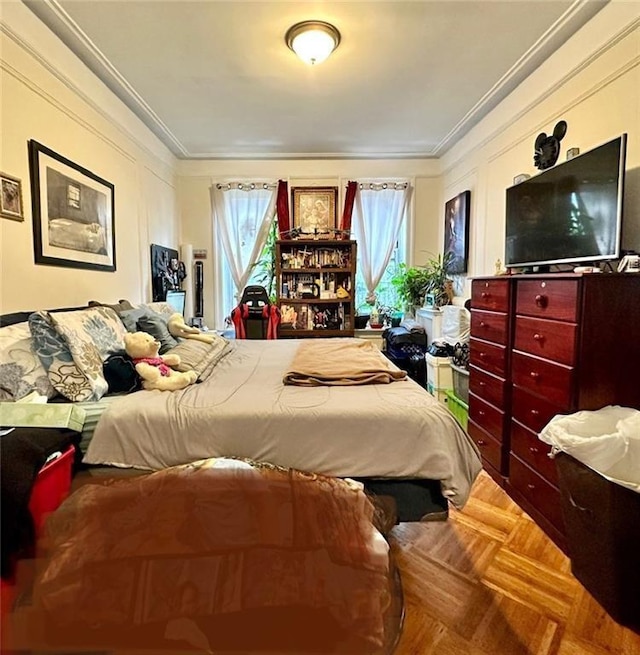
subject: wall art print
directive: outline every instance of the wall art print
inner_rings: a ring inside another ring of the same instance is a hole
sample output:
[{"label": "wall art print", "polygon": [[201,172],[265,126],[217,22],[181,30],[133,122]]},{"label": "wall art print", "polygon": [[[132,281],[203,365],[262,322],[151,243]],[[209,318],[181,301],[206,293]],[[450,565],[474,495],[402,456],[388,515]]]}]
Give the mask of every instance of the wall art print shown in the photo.
[{"label": "wall art print", "polygon": [[32,139],[29,143],[29,157],[32,195],[35,263],[55,266],[110,271],[116,271],[115,244],[114,185]]},{"label": "wall art print", "polygon": [[338,187],[293,187],[292,192],[293,220],[293,227],[298,228],[303,235],[329,234],[336,230],[336,215]]},{"label": "wall art print", "polygon": [[22,189],[21,180],[4,173],[0,173],[0,216],[18,221],[24,221],[24,216],[22,198]]},{"label": "wall art print", "polygon": [[447,272],[454,274],[467,273],[469,248],[469,228],[470,200],[471,192],[466,190],[445,203],[445,223],[444,252],[452,254],[451,263]]}]

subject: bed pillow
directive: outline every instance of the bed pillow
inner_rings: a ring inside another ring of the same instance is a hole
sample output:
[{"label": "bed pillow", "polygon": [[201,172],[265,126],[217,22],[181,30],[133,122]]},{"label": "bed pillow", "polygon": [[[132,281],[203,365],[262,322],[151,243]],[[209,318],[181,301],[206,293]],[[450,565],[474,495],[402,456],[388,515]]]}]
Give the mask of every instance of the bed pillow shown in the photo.
[{"label": "bed pillow", "polygon": [[79,312],[51,313],[50,315],[57,332],[62,335],[70,349],[75,364],[88,380],[93,396],[88,400],[99,400],[108,390],[108,385],[103,373],[103,362],[114,351],[122,350],[124,346],[123,338],[127,331],[113,309],[106,307],[93,307]]},{"label": "bed pillow", "polygon": [[58,333],[48,311],[39,311],[31,314],[28,322],[33,341],[34,349],[54,389],[66,398],[72,401],[90,400],[92,394],[92,390],[88,380],[76,365],[68,345],[62,335]]},{"label": "bed pillow", "polygon": [[175,354],[179,356],[181,361],[176,369],[183,372],[191,370],[195,371],[198,375],[199,380],[206,379],[215,365],[233,349],[230,341],[223,337],[218,335],[212,335],[215,337],[214,342],[210,344],[191,339],[186,339],[164,354]]},{"label": "bed pillow", "polygon": [[114,310],[118,315],[124,311],[133,309],[133,305],[129,301],[125,300],[121,300],[117,303],[111,304],[93,300],[90,300],[88,304],[89,307],[103,306],[108,307]]},{"label": "bed pillow", "polygon": [[34,391],[49,398],[53,398],[57,393],[52,385],[42,364],[36,352],[28,322],[25,321],[17,324],[0,328],[0,400],[6,400],[15,401]]},{"label": "bed pillow", "polygon": [[159,314],[148,309],[144,309],[137,321],[137,328],[152,335],[161,344],[159,354],[166,354],[172,348],[178,345],[178,341],[170,333],[167,326],[167,322],[168,316]]}]

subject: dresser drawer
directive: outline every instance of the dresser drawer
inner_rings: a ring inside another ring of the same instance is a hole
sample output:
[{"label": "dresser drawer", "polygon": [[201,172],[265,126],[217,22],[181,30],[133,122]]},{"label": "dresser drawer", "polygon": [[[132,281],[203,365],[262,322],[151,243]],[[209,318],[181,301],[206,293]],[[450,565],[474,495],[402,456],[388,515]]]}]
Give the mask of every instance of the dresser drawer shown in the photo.
[{"label": "dresser drawer", "polygon": [[504,408],[506,403],[506,396],[507,384],[504,379],[495,376],[487,373],[479,369],[474,366],[470,366],[469,386],[469,390],[477,396],[497,407]]},{"label": "dresser drawer", "polygon": [[518,421],[513,420],[511,425],[510,436],[510,443],[511,451],[548,481],[557,487],[558,485],[558,477],[554,460],[547,455],[550,451],[551,447],[538,439],[537,434],[519,423]]},{"label": "dresser drawer", "polygon": [[508,316],[506,313],[483,311],[474,309],[471,313],[471,334],[475,337],[492,342],[505,345],[507,344],[508,330]]},{"label": "dresser drawer", "polygon": [[541,357],[569,365],[574,363],[577,324],[572,323],[520,316],[516,316],[514,349],[522,351]]},{"label": "dresser drawer", "polygon": [[562,364],[558,364],[516,351],[512,354],[512,381],[514,385],[521,387],[538,395],[557,405],[563,409],[570,408],[572,396],[573,368]]},{"label": "dresser drawer", "polygon": [[483,280],[479,279],[472,282],[472,292],[471,307],[474,309],[483,309],[495,311],[508,311],[509,307],[509,279],[499,279]]},{"label": "dresser drawer", "polygon": [[503,440],[504,422],[505,412],[487,403],[471,393],[469,395],[469,419],[473,421],[501,443]]},{"label": "dresser drawer", "polygon": [[468,422],[468,434],[479,449],[482,457],[486,461],[502,474],[507,474],[503,469],[506,462],[505,451],[501,443],[485,432],[485,431],[472,421]]},{"label": "dresser drawer", "polygon": [[520,422],[536,433],[539,433],[555,415],[567,412],[567,408],[557,406],[549,402],[545,399],[534,395],[515,385],[512,389],[511,404],[513,417]]},{"label": "dresser drawer", "polygon": [[517,284],[516,297],[516,314],[543,317],[574,322],[577,322],[578,296],[578,280],[519,280]]},{"label": "dresser drawer", "polygon": [[506,369],[506,360],[507,352],[505,347],[500,345],[488,343],[471,337],[470,342],[470,363],[481,369],[499,376],[504,377]]},{"label": "dresser drawer", "polygon": [[544,479],[530,468],[512,453],[509,459],[509,483],[519,492],[544,516],[557,528],[564,533],[564,524],[561,507],[561,499],[559,490]]}]

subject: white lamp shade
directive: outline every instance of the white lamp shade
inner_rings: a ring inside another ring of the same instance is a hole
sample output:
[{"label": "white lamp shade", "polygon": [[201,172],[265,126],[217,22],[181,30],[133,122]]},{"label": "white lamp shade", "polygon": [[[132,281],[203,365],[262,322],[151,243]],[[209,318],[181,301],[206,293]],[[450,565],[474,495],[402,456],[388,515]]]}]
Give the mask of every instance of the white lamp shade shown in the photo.
[{"label": "white lamp shade", "polygon": [[286,38],[287,44],[298,56],[303,62],[313,65],[322,62],[330,55],[340,42],[340,34],[334,26],[320,21],[307,21],[294,25],[287,33]]}]

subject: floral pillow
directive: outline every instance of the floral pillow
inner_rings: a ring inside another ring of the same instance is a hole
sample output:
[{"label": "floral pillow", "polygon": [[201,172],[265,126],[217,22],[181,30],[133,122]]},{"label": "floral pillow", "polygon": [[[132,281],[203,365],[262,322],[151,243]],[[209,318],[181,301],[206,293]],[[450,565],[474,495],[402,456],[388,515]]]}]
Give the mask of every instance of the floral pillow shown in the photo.
[{"label": "floral pillow", "polygon": [[29,317],[29,325],[33,338],[36,351],[54,388],[65,397],[74,402],[99,400],[109,389],[103,374],[103,362],[110,353],[123,348],[123,337],[126,331],[122,323],[112,309],[105,307],[95,307],[84,310],[65,312],[36,312]]},{"label": "floral pillow", "polygon": [[87,379],[75,364],[70,350],[65,340],[56,330],[49,313],[45,311],[39,311],[31,314],[28,322],[33,341],[34,349],[54,389],[71,401],[80,401],[92,399],[92,390]]},{"label": "floral pillow", "polygon": [[99,400],[108,390],[108,385],[103,373],[103,363],[112,352],[123,349],[123,341],[126,330],[123,324],[113,309],[101,306],[78,311],[55,313],[50,313],[51,320],[57,332],[66,342],[76,367],[86,379],[91,392],[91,397],[86,400]]},{"label": "floral pillow", "polygon": [[0,328],[0,400],[8,400],[15,401],[34,391],[49,398],[53,398],[57,392],[50,382],[45,369],[36,353],[28,323],[24,322]]}]

